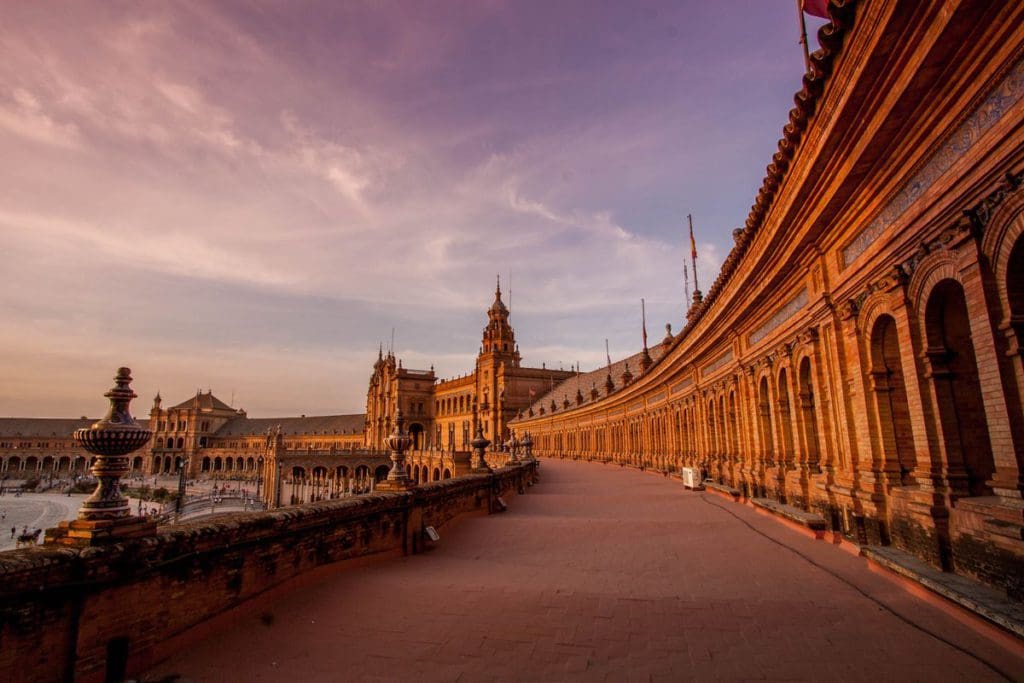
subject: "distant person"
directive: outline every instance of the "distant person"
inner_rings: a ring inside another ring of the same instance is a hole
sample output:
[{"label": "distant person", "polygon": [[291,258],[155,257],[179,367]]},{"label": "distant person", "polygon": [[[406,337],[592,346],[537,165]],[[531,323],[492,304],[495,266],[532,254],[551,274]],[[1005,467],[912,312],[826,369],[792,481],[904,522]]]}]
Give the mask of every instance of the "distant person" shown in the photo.
[{"label": "distant person", "polygon": [[16,534],[16,527],[12,527],[11,530],[11,539],[14,539]]}]

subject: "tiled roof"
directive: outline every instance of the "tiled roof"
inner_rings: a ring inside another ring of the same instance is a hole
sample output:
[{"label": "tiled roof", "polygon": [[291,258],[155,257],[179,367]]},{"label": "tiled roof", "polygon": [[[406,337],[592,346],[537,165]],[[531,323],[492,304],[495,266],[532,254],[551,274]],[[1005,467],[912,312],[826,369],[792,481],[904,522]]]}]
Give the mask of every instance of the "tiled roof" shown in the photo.
[{"label": "tiled roof", "polygon": [[300,435],[325,435],[362,433],[365,425],[365,414],[353,414],[349,415],[311,416],[268,418],[258,418],[238,417],[230,420],[214,434],[217,438],[265,435],[268,429],[275,430],[280,425],[283,436]]},{"label": "tiled roof", "polygon": [[172,410],[176,409],[185,410],[196,408],[203,410],[211,410],[232,411],[236,410],[213,395],[212,392],[200,393],[179,404],[172,407]]},{"label": "tiled roof", "polygon": [[[598,400],[608,395],[605,387],[610,369],[605,366],[592,371],[568,378],[555,386],[554,389],[537,398],[531,406],[536,416],[543,405],[546,413],[551,414],[551,401],[554,400],[558,412],[564,411],[564,401],[568,400],[571,408],[576,408],[577,386],[584,399],[582,406],[594,402],[591,398],[592,387],[599,391]],[[634,381],[641,376],[641,360],[643,353],[642,351],[615,362],[611,366],[611,375],[616,391],[623,387],[623,378],[627,365]],[[651,359],[655,362],[663,356],[669,346],[663,344],[657,344],[648,349]]]},{"label": "tiled roof", "polygon": [[[77,429],[90,426],[100,418],[14,418],[0,418],[0,437],[43,438],[70,438],[73,432]],[[139,424],[145,427],[149,424],[148,418],[136,418]]]}]

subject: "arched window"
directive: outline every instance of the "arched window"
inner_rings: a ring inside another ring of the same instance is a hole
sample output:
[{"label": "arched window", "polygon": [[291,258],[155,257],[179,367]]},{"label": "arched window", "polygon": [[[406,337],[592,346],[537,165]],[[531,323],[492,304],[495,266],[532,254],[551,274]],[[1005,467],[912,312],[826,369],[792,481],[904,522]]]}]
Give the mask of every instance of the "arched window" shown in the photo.
[{"label": "arched window", "polygon": [[873,392],[878,445],[884,470],[893,473],[895,479],[892,483],[897,485],[910,483],[910,475],[916,465],[913,440],[910,428],[910,413],[900,355],[900,342],[895,321],[890,315],[881,315],[874,323],[871,336],[871,384]]},{"label": "arched window", "polygon": [[925,322],[927,338],[927,355],[936,398],[940,427],[945,444],[952,488],[958,488],[954,473],[956,469],[963,468],[966,475],[966,493],[973,496],[988,495],[992,492],[987,483],[996,471],[983,402],[965,294],[959,282],[947,278],[936,285],[929,296],[925,312]]}]

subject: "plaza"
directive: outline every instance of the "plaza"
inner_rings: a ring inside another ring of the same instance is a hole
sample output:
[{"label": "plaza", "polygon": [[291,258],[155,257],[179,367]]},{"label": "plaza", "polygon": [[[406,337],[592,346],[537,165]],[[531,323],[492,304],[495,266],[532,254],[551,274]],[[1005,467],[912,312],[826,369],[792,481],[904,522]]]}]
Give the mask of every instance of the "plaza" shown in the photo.
[{"label": "plaza", "polygon": [[423,554],[344,569],[265,601],[258,600],[223,618],[224,631],[210,633],[147,673],[142,680],[212,681],[547,680],[958,680],[986,681],[1018,678],[1024,670],[1021,648],[1011,651],[909,593],[886,576],[870,572],[864,560],[803,536],[751,510],[706,493],[685,491],[678,481],[614,465],[544,460],[539,484],[514,500],[504,515],[466,518],[443,530],[438,546]]}]

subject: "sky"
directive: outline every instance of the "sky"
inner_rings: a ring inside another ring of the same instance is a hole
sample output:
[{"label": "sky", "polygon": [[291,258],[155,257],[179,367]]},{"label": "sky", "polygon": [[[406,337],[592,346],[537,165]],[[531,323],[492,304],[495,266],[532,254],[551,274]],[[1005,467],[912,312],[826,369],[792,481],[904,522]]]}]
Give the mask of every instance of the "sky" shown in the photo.
[{"label": "sky", "polygon": [[707,289],[751,208],[804,70],[794,3],[784,0],[625,2],[542,0],[247,2],[229,1],[172,3],[62,2],[0,4],[0,371],[0,416],[100,416],[117,366],[133,368],[136,415],[145,415],[158,389],[167,406],[206,390],[255,416],[361,413],[379,343],[393,347],[405,366],[452,377],[471,371],[499,273],[525,366],[603,365],[606,337],[614,359],[638,351],[643,297],[651,340],[661,340],[666,321],[679,331],[685,314],[682,266],[688,251],[686,215],[693,214],[701,288]]}]

